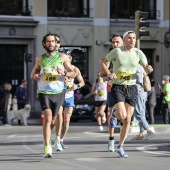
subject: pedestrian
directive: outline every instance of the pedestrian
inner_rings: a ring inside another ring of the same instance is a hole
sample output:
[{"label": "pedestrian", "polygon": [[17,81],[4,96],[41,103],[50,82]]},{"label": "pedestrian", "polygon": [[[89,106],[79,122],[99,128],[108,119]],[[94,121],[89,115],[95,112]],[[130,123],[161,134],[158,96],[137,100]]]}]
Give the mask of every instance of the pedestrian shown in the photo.
[{"label": "pedestrian", "polygon": [[[137,95],[136,76],[136,72],[138,64],[139,63],[143,66],[147,73],[151,73],[153,70],[151,66],[147,64],[147,59],[143,52],[135,47],[136,39],[136,35],[134,31],[128,31],[123,34],[123,46],[112,50],[101,60],[101,65],[107,74],[113,81],[111,92],[114,99],[115,104],[115,108],[114,113],[112,116],[114,121],[112,122],[117,122],[117,118],[118,119],[123,122],[122,130],[121,130],[119,143],[117,147],[117,153],[118,153],[120,157],[126,158],[128,157],[127,153],[123,150],[123,145],[128,134],[132,115],[133,114],[135,105],[137,101]],[[113,73],[110,72],[105,63],[108,61],[114,61],[113,66]]]},{"label": "pedestrian", "polygon": [[[27,80],[23,79],[20,85],[16,88],[15,95],[17,98],[18,106],[18,110],[25,108],[24,107],[27,103],[27,86],[26,88],[27,84]],[[18,125],[22,125],[23,122],[20,122],[22,121],[18,119]]]},{"label": "pedestrian", "polygon": [[5,126],[9,126],[8,121],[8,111],[10,111],[12,103],[12,97],[11,92],[10,92],[12,88],[11,84],[7,83],[5,83],[4,86],[4,90],[2,98],[2,103],[3,109],[2,107],[3,115],[2,124]]},{"label": "pedestrian", "polygon": [[102,131],[103,131],[103,128],[102,123],[105,123],[106,121],[106,117],[105,112],[107,96],[107,82],[104,82],[103,78],[100,75],[100,71],[97,76],[99,77],[95,80],[97,81],[93,83],[92,89],[92,93],[95,94],[95,110],[97,121],[99,126],[99,130]]},{"label": "pedestrian", "polygon": [[[111,93],[112,81],[108,76],[107,91],[107,100],[108,110],[107,114],[111,114],[114,107],[114,100]],[[114,136],[114,127],[112,123],[112,119],[109,119],[108,121],[109,133],[108,150],[109,152],[113,152],[115,151],[114,144],[115,143]],[[121,35],[116,33],[112,35],[112,47],[113,49],[119,47],[121,47],[123,44],[123,40]],[[113,63],[110,63],[109,60],[106,64],[107,68],[109,68],[112,73],[112,71]],[[102,71],[101,69],[100,73],[102,77],[106,76],[106,74],[103,69]]]},{"label": "pedestrian", "polygon": [[76,89],[74,94],[75,100],[79,100],[83,98],[83,95],[82,95],[80,90],[78,89],[77,91]]},{"label": "pedestrian", "polygon": [[[43,129],[44,145],[45,158],[51,158],[52,156],[51,137],[51,126],[53,117],[56,117],[58,113],[63,100],[64,78],[66,76],[74,78],[75,77],[75,73],[69,61],[68,57],[64,54],[58,52],[58,48],[60,47],[60,36],[56,34],[48,33],[43,37],[42,44],[46,51],[46,53],[36,57],[36,61],[31,73],[31,78],[34,80],[38,80],[38,89],[37,91],[39,95],[39,101],[41,106],[42,112],[44,115]],[[65,66],[66,70],[63,70]]]},{"label": "pedestrian", "polygon": [[[62,151],[62,150],[67,148],[64,144],[64,139],[66,135],[69,128],[70,121],[72,114],[74,106],[74,91],[79,89],[85,85],[83,78],[79,69],[73,65],[72,66],[72,67],[76,75],[75,77],[77,80],[78,81],[76,85],[74,82],[74,78],[71,78],[67,77],[66,83],[66,87],[65,98],[63,105],[63,122],[62,126],[61,135],[62,136],[56,135],[55,143],[55,147],[56,151]],[[71,51],[64,51],[64,52],[68,57],[71,64],[72,61],[72,56]],[[58,132],[59,133],[60,135],[60,132]],[[57,118],[59,118],[58,116]],[[58,128],[60,128],[59,126]]]},{"label": "pedestrian", "polygon": [[170,124],[170,86],[169,79],[170,77],[168,75],[164,75],[163,78],[162,82],[163,86],[162,92],[163,96],[162,99],[163,97],[162,102],[162,108],[163,120],[165,124]]},{"label": "pedestrian", "polygon": [[89,81],[88,77],[87,76],[83,76],[83,77],[85,84],[81,89],[81,94],[84,96],[89,95],[87,94],[91,93],[91,88],[92,86],[90,82]]},{"label": "pedestrian", "polygon": [[18,106],[17,97],[15,95],[12,100],[12,110],[18,110]]},{"label": "pedestrian", "polygon": [[[144,91],[143,84],[143,79],[146,74],[146,73],[142,66],[138,65],[136,73],[136,85],[138,90],[136,106],[135,105],[134,115],[139,123],[139,125],[140,131],[138,135],[132,138],[132,140],[147,140],[151,138],[155,135],[155,131],[154,128],[150,128],[148,123],[146,119],[146,108],[147,92]],[[147,133],[145,136],[144,133],[146,129]]]},{"label": "pedestrian", "polygon": [[149,122],[150,124],[154,124],[155,122],[154,113],[155,107],[157,103],[156,94],[156,90],[155,88],[156,84],[154,80],[152,80],[151,83],[151,91],[148,92],[147,101],[147,103],[146,104],[149,117]]}]

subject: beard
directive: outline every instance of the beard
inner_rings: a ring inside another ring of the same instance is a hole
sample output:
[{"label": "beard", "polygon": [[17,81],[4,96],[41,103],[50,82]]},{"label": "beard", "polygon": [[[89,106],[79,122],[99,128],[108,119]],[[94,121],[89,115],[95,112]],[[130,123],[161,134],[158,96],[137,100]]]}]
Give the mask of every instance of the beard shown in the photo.
[{"label": "beard", "polygon": [[46,49],[48,53],[53,52],[56,50],[56,46],[54,46],[54,47],[50,49],[51,48],[48,48]]}]

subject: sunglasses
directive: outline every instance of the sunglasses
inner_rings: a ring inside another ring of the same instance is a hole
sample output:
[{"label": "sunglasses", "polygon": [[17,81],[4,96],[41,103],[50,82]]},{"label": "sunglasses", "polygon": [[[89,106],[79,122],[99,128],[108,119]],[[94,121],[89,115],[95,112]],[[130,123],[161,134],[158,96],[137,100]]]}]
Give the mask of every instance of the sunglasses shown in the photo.
[{"label": "sunglasses", "polygon": [[60,44],[60,40],[57,40],[56,43],[59,44]]}]

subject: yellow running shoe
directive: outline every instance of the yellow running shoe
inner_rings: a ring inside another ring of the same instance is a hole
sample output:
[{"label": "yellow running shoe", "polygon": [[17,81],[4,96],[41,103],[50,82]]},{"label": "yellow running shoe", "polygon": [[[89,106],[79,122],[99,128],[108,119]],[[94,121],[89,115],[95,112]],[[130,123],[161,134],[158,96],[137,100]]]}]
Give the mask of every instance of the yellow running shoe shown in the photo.
[{"label": "yellow running shoe", "polygon": [[44,158],[51,158],[52,156],[52,149],[51,145],[47,146],[44,146],[44,151],[45,153]]}]

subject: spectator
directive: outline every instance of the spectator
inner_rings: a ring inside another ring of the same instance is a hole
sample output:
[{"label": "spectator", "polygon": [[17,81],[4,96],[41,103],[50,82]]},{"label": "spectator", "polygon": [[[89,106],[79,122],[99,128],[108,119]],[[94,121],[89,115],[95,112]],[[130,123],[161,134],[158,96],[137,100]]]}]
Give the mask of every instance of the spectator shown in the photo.
[{"label": "spectator", "polygon": [[146,106],[147,104],[147,109],[149,116],[149,122],[150,124],[154,124],[154,111],[156,104],[156,91],[155,87],[156,85],[155,81],[151,81],[151,90],[152,91],[148,92],[147,102]]},{"label": "spectator", "polygon": [[12,88],[11,84],[7,83],[5,83],[4,86],[4,90],[3,95],[1,101],[2,99],[2,104],[3,118],[2,122],[4,126],[8,126],[8,111],[10,111],[12,102],[12,97],[11,92],[10,92]]},{"label": "spectator", "polygon": [[75,96],[75,100],[79,100],[83,98],[83,96],[80,91],[81,90],[76,90],[74,96]]},{"label": "spectator", "polygon": [[169,79],[170,77],[168,75],[164,75],[163,78],[162,82],[163,86],[162,95],[163,96],[162,99],[162,106],[163,104],[162,108],[163,120],[165,124],[169,124],[170,122],[170,86]]},{"label": "spectator", "polygon": [[83,77],[85,84],[81,89],[81,92],[83,96],[85,96],[91,92],[91,88],[92,86],[87,77],[88,76],[83,76]]},{"label": "spectator", "polygon": [[[26,80],[22,80],[22,81],[21,85],[18,86],[16,90],[15,94],[17,98],[18,106],[18,110],[23,109],[27,102],[27,90],[26,85],[27,87],[27,81]],[[21,120],[18,120],[18,124],[21,125],[22,125]]]},{"label": "spectator", "polygon": [[[147,92],[144,91],[143,86],[143,77],[147,74],[141,65],[138,65],[136,73],[136,83],[138,91],[137,100],[137,101],[134,112],[136,118],[139,122],[139,125],[140,131],[138,135],[132,138],[132,140],[147,140],[151,138],[155,135],[155,130],[152,128],[150,128],[148,122],[147,122],[145,114],[146,108]],[[144,132],[146,129],[147,133],[144,137]]]},{"label": "spectator", "polygon": [[17,98],[18,97],[14,96],[12,102],[12,110],[18,110],[18,107]]}]

